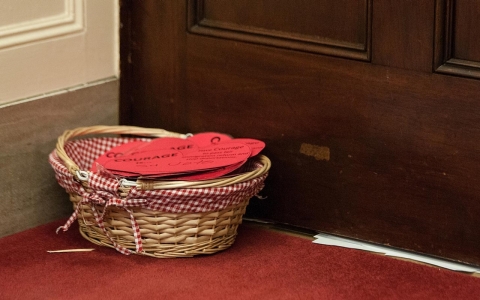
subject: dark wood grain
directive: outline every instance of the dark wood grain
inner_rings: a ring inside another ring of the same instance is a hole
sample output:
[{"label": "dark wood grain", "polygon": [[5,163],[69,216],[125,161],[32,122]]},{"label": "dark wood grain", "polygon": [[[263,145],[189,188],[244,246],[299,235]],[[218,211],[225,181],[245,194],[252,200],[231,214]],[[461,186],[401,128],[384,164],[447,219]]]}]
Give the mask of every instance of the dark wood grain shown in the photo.
[{"label": "dark wood grain", "polygon": [[480,2],[473,0],[465,0],[463,1],[458,1],[454,2],[454,35],[453,56],[459,59],[461,59],[480,62],[480,31],[477,29],[480,28]]},{"label": "dark wood grain", "polygon": [[129,124],[133,122],[132,115],[134,98],[134,91],[131,84],[133,76],[132,59],[131,55],[132,39],[131,35],[132,33],[132,0],[122,0],[119,2],[120,8],[120,23],[119,34],[121,42],[120,45],[120,67],[121,71],[120,82],[119,117],[120,124]]},{"label": "dark wood grain", "polygon": [[[224,23],[238,24],[248,27],[253,27],[266,30],[294,33],[301,35],[322,37],[326,39],[342,41],[354,44],[364,44],[366,39],[365,31],[366,23],[367,0],[359,1],[339,0],[333,5],[329,0],[304,0],[295,2],[286,0],[266,0],[262,1],[248,0],[239,0],[232,2],[213,0],[199,1],[203,4],[204,18],[208,20],[213,20]],[[334,22],[337,26],[331,26]],[[310,9],[305,10],[306,6]]]},{"label": "dark wood grain", "polygon": [[[222,63],[215,53],[205,54],[203,47],[210,47],[199,40],[188,56],[195,62],[195,68],[189,68],[187,101],[190,110],[189,127],[199,131],[214,129],[231,133],[236,136],[251,136],[265,140],[268,146],[266,153],[272,159],[274,167],[264,192],[269,198],[263,202],[253,202],[251,216],[283,222],[431,254],[475,262],[480,235],[474,231],[480,222],[476,219],[480,206],[477,200],[480,190],[476,175],[480,170],[477,142],[480,138],[480,108],[475,99],[480,93],[480,86],[476,81],[410,72],[378,66],[362,66],[339,60],[317,59],[313,62],[308,56],[292,61],[290,54],[264,49],[261,53],[249,47],[236,47],[235,54],[229,57],[230,67]],[[299,153],[303,143],[330,148],[330,161],[320,160]],[[199,93],[210,95],[199,102],[194,95]],[[226,44],[220,45],[222,50],[235,50]],[[242,70],[234,70],[234,65],[242,65]]]},{"label": "dark wood grain", "polygon": [[[132,3],[124,8],[131,12],[122,14],[132,19],[124,22],[130,25],[130,33],[127,40],[129,48],[122,46],[123,50],[129,51],[129,55],[123,55],[122,70],[122,87],[128,86],[127,90],[122,90],[121,104],[122,110],[121,122],[125,124],[133,122],[140,126],[158,126],[162,123],[172,126],[171,130],[182,127],[183,121],[186,117],[183,112],[184,103],[182,99],[184,81],[182,68],[184,60],[186,31],[185,12],[185,3],[181,1],[141,1]],[[128,33],[123,33],[123,38]]]},{"label": "dark wood grain", "polygon": [[374,53],[371,61],[376,64],[418,71],[431,72],[432,68],[433,37],[435,12],[434,8],[435,0],[406,0],[402,1],[374,1],[373,5],[372,46]]},{"label": "dark wood grain", "polygon": [[210,36],[310,52],[367,61],[371,59],[371,38],[372,0],[357,1],[341,0],[332,5],[329,0],[302,0],[301,3],[287,0],[270,0],[260,1],[244,0],[232,2],[209,0],[189,1],[188,21],[189,19],[189,32]]},{"label": "dark wood grain", "polygon": [[480,24],[478,17],[480,10],[480,3],[477,1],[467,1],[437,0],[436,5],[435,38],[434,60],[436,71],[440,73],[480,79],[480,34],[477,29]]},{"label": "dark wood grain", "polygon": [[177,2],[151,0],[132,7],[132,66],[130,71],[133,77],[121,98],[133,97],[133,104],[122,119],[136,125],[160,127],[181,132],[217,131],[266,140],[265,154],[271,158],[273,166],[262,195],[269,197],[264,200],[252,200],[247,212],[249,216],[346,236],[474,264],[480,265],[480,217],[479,153],[480,127],[480,83],[475,80],[434,73],[434,48],[437,31],[435,14],[438,8],[433,0],[411,1],[374,1],[372,32],[372,63],[341,58],[223,38],[187,33],[187,6]]}]

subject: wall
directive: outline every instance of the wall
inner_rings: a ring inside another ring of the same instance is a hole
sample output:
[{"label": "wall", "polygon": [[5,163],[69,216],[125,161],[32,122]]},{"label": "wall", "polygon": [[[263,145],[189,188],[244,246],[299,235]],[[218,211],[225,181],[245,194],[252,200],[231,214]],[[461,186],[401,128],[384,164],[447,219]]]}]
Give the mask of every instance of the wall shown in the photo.
[{"label": "wall", "polygon": [[99,124],[117,124],[118,104],[118,79],[110,82],[18,105],[9,106],[0,110],[0,189],[1,193],[0,204],[0,236],[4,236],[54,220],[68,216],[72,211],[68,196],[63,189],[59,187],[54,177],[54,173],[48,162],[48,155],[54,149],[57,138],[64,130],[84,126]]},{"label": "wall", "polygon": [[26,101],[32,97],[52,92],[118,75],[118,3],[113,0],[0,0],[0,67],[0,107],[20,101]]},{"label": "wall", "polygon": [[48,154],[54,149],[57,137],[66,129],[97,124],[111,125],[118,124],[118,3],[114,0],[0,0],[2,7],[0,14],[0,198],[0,237],[18,232],[57,219],[67,217],[72,211],[67,195],[56,183],[53,171],[48,163]]}]

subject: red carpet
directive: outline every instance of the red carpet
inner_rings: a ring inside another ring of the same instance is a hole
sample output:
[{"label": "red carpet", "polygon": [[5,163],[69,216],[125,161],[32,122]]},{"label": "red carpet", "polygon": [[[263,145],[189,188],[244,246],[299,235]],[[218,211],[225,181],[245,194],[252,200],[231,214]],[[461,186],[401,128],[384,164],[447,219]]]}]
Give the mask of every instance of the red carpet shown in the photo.
[{"label": "red carpet", "polygon": [[[308,240],[262,229],[247,224],[241,225],[237,240],[231,248],[215,255],[190,258],[160,259],[138,256],[124,256],[112,249],[96,246],[81,238],[76,225],[67,232],[55,235],[55,229],[62,224],[63,220],[0,239],[0,299],[478,299],[480,292],[480,279],[468,275],[394,259],[354,250],[313,244]],[[69,248],[95,248],[95,251],[84,253],[64,253],[50,254],[45,251]]]}]

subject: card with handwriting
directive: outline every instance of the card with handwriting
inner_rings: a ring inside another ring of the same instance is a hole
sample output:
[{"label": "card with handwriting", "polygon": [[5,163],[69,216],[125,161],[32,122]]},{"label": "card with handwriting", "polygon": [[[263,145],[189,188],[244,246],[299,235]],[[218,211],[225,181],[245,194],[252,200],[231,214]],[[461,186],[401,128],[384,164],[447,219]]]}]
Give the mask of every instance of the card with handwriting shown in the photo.
[{"label": "card with handwriting", "polygon": [[164,176],[173,174],[212,169],[228,166],[242,162],[249,158],[251,154],[250,148],[244,144],[231,142],[199,148],[195,151],[189,151],[184,154],[180,151],[168,150],[153,150],[140,152],[115,158],[105,162],[105,168],[109,170],[147,175],[155,174]]},{"label": "card with handwriting", "polygon": [[149,141],[136,141],[123,144],[111,149],[95,160],[91,168],[91,172],[105,171],[118,176],[150,179],[163,178],[163,180],[206,180],[221,177],[233,172],[238,169],[251,157],[259,154],[265,147],[265,143],[259,140],[247,138],[233,138],[228,135],[214,132],[204,132],[192,136],[186,139],[166,137],[153,139]]}]

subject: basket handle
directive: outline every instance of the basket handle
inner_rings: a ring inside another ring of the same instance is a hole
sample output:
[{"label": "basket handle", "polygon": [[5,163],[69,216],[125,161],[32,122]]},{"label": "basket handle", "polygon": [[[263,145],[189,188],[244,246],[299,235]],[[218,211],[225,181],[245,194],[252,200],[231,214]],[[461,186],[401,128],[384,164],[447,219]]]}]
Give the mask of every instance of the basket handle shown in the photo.
[{"label": "basket handle", "polygon": [[97,125],[99,126],[81,127],[70,130],[66,130],[62,135],[58,137],[56,148],[56,152],[58,156],[64,163],[70,173],[78,179],[78,172],[81,171],[77,164],[73,160],[69,158],[64,148],[66,142],[76,137],[93,134],[123,134],[140,136],[151,137],[168,137],[187,138],[190,134],[182,134],[168,131],[163,129],[138,127],[134,126],[111,126]]}]

